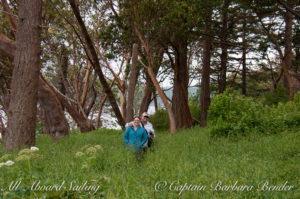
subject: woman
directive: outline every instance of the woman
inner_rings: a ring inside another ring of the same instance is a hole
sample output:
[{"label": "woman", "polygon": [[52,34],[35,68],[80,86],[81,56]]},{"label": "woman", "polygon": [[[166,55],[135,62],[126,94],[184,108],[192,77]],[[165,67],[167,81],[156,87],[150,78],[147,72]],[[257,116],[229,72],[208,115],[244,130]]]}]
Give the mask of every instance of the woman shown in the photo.
[{"label": "woman", "polygon": [[134,119],[133,126],[129,126],[126,130],[123,137],[125,143],[128,148],[134,148],[135,151],[142,151],[143,149],[143,144],[147,142],[148,136],[146,130],[142,127],[140,125],[140,120],[138,116],[135,116]]}]

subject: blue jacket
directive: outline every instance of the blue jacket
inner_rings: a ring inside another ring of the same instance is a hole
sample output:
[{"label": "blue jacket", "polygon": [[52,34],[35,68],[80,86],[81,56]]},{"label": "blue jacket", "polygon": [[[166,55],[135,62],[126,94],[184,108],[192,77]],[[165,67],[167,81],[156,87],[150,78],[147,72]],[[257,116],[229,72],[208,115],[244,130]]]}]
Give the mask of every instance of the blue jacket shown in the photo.
[{"label": "blue jacket", "polygon": [[123,137],[124,141],[128,148],[133,147],[133,145],[135,150],[139,150],[142,149],[143,144],[147,141],[148,137],[146,130],[143,127],[139,126],[135,132],[134,127],[133,125],[132,127],[128,127],[125,132]]}]

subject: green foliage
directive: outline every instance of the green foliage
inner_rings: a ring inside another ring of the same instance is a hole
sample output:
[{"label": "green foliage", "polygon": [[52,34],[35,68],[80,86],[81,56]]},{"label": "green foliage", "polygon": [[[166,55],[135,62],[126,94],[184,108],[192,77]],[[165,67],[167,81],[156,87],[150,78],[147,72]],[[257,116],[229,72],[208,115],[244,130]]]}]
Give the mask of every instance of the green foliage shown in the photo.
[{"label": "green foliage", "polygon": [[221,136],[219,135],[230,136],[240,134],[244,134],[254,127],[258,124],[258,114],[261,107],[258,103],[253,102],[250,98],[244,98],[243,96],[233,93],[231,89],[227,89],[224,93],[219,95],[214,98],[210,106],[208,114],[209,120],[210,131],[212,136]]},{"label": "green foliage", "polygon": [[214,98],[210,106],[208,115],[209,119],[209,127],[211,136],[225,136],[234,137],[242,135],[248,135],[252,133],[273,134],[283,131],[288,128],[293,128],[299,126],[300,115],[299,108],[299,94],[296,95],[295,102],[279,103],[278,106],[264,106],[259,100],[242,96],[238,93],[234,93],[229,89],[222,94]]},{"label": "green foliage", "polygon": [[36,133],[38,134],[42,134],[43,129],[43,125],[41,121],[38,121],[35,128],[36,129]]},{"label": "green foliage", "polygon": [[189,104],[193,104],[197,105],[198,104],[199,106],[200,102],[200,89],[198,88],[194,94],[190,93],[189,94],[188,101],[189,99]]},{"label": "green foliage", "polygon": [[164,109],[160,109],[156,111],[155,114],[150,117],[149,120],[152,124],[154,129],[157,131],[161,131],[168,130],[169,128],[169,119],[167,111]]},{"label": "green foliage", "polygon": [[[201,118],[201,114],[200,101],[199,95],[200,97],[200,89],[198,89],[197,88],[196,93],[192,94],[189,95],[189,107],[192,117],[198,120],[202,119]],[[191,122],[193,122],[193,126],[199,124],[194,121]]]},{"label": "green foliage", "polygon": [[[169,119],[167,111],[164,109],[159,109],[159,110],[155,112],[155,114],[151,116],[149,120],[153,125],[154,129],[160,131],[167,131],[169,128]],[[193,117],[198,120],[200,120],[201,114],[201,110],[199,105],[198,104],[190,103],[189,106],[192,117]],[[193,126],[194,126],[198,124],[194,121],[192,121]]]},{"label": "green foliage", "polygon": [[298,110],[300,110],[300,92],[299,92],[295,94],[294,99],[295,108]]},{"label": "green foliage", "polygon": [[[104,130],[81,134],[72,134],[68,138],[53,142],[49,136],[43,134],[37,138],[37,146],[40,150],[32,153],[43,157],[19,161],[11,166],[4,166],[0,168],[0,186],[3,190],[0,194],[0,198],[120,198],[124,199],[165,198],[215,198],[233,199],[244,198],[270,198],[274,199],[289,198],[299,198],[299,181],[297,177],[300,167],[299,150],[300,140],[300,131],[286,132],[269,136],[257,136],[250,138],[242,139],[237,142],[222,138],[211,140],[206,129],[198,127],[191,130],[180,131],[172,136],[165,132],[157,132],[153,149],[146,152],[144,160],[140,162],[136,161],[135,155],[125,149],[122,138],[123,133],[114,133]],[[239,185],[254,185],[253,191],[212,191],[211,186],[215,186],[220,181],[225,185],[233,185],[237,180]],[[288,185],[294,185],[293,189],[289,191],[257,191],[258,185],[266,181],[273,185],[281,185],[288,181]],[[169,190],[169,186],[173,182],[177,185],[206,185],[205,191],[174,190]],[[65,180],[64,187],[57,191],[40,191],[31,189],[32,184],[39,181],[41,185],[60,185]],[[87,185],[100,186],[99,191],[70,190],[71,181],[76,185],[82,185],[87,181]],[[100,144],[104,149],[91,154],[84,154],[91,147],[95,147]],[[155,184],[164,181],[169,185],[158,192],[154,188]],[[8,190],[10,182],[22,181],[20,185],[16,190]],[[18,151],[5,158],[13,161],[18,155]],[[5,154],[2,144],[0,146],[0,158]],[[78,151],[83,152],[83,156],[75,157]]]},{"label": "green foliage", "polygon": [[[200,104],[191,103],[193,104],[189,104],[190,112],[193,118],[194,118],[200,121],[201,117],[201,109],[199,105]],[[193,126],[199,124],[194,121],[192,121]]]},{"label": "green foliage", "polygon": [[287,95],[286,88],[281,84],[279,84],[276,90],[267,92],[263,95],[264,99],[264,104],[269,105],[276,105],[280,102],[287,102],[289,98],[288,93]]}]

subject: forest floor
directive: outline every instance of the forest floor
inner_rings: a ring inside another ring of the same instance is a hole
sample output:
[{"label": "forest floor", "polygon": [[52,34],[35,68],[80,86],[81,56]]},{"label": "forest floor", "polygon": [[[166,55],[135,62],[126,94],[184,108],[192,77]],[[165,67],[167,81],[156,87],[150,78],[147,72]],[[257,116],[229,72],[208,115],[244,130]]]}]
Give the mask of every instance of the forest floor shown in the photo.
[{"label": "forest floor", "polygon": [[135,155],[125,149],[122,131],[110,130],[104,130],[81,134],[71,134],[68,138],[53,142],[47,135],[38,135],[37,140],[38,151],[22,150],[7,155],[0,144],[0,162],[11,160],[15,163],[10,166],[1,166],[0,171],[0,198],[97,198],[101,197],[110,199],[117,198],[127,199],[166,198],[270,198],[274,199],[291,198],[300,198],[300,130],[292,130],[273,135],[265,136],[261,135],[249,136],[234,140],[226,138],[213,139],[209,137],[207,129],[197,127],[191,130],[183,130],[171,135],[166,132],[158,132],[153,148],[147,151],[142,161],[137,161]]}]

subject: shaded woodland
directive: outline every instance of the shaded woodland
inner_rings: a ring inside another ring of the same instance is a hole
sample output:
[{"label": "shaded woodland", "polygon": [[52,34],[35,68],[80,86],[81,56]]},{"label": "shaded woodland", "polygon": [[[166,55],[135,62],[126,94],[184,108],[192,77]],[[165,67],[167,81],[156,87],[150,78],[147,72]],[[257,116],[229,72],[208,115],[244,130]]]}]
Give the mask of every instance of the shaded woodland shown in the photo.
[{"label": "shaded woodland", "polygon": [[[41,124],[43,133],[48,134],[55,140],[69,135],[70,129],[70,120],[74,121],[82,133],[101,128],[101,115],[104,108],[108,108],[123,130],[126,122],[131,121],[135,114],[140,114],[148,110],[150,104],[153,102],[157,111],[159,98],[169,117],[169,132],[173,133],[182,128],[191,128],[193,123],[203,126],[207,125],[208,108],[213,97],[223,92],[230,87],[241,92],[245,96],[259,97],[264,92],[275,92],[282,83],[289,101],[293,101],[295,93],[300,90],[300,22],[300,6],[297,0],[219,0],[215,1],[173,0],[150,1],[146,0],[88,0],[84,1],[30,0],[1,0],[0,43],[0,129],[5,147],[8,151],[25,146],[34,146],[37,124]],[[189,104],[190,96],[187,89],[195,85],[199,91],[196,97],[201,113],[200,118],[193,118]],[[172,98],[166,95],[167,90],[172,90]]]}]

